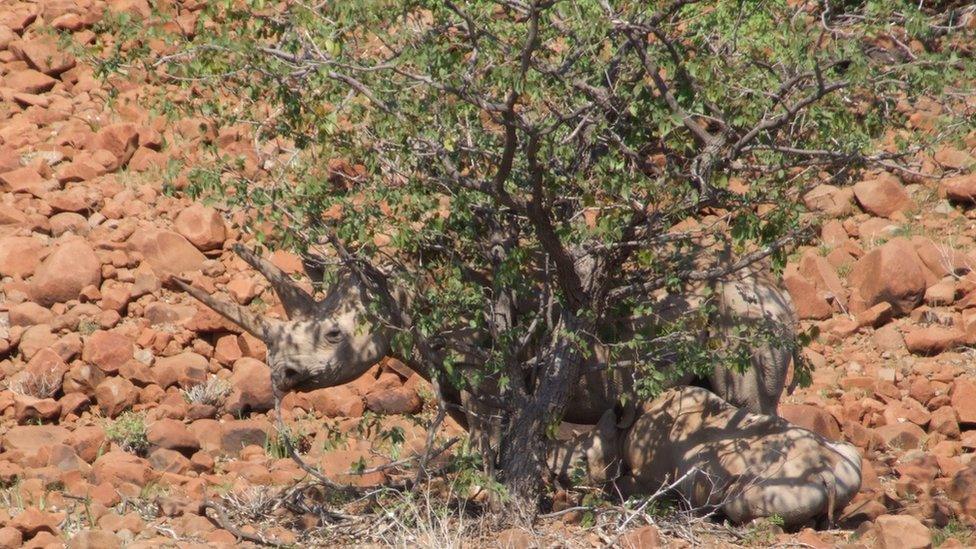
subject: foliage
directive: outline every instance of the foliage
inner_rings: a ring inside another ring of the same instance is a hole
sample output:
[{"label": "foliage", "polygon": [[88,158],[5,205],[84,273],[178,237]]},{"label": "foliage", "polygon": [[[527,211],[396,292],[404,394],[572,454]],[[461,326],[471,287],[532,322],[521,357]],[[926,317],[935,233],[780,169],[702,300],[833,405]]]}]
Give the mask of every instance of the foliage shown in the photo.
[{"label": "foliage", "polygon": [[[761,329],[711,347],[700,345],[702,318],[657,319],[653,300],[764,260],[782,268],[789,246],[808,233],[799,198],[812,184],[844,181],[865,165],[891,168],[921,140],[901,134],[876,153],[886,123],[905,115],[895,105],[943,87],[974,64],[937,45],[952,23],[909,2],[799,3],[782,0],[635,2],[551,0],[369,0],[310,4],[210,1],[193,32],[168,36],[155,25],[125,51],[117,45],[101,67],[107,74],[143,61],[143,70],[180,89],[186,107],[222,133],[205,141],[216,162],[193,171],[189,191],[243,205],[255,214],[255,234],[298,248],[314,261],[345,264],[373,291],[377,315],[398,331],[397,347],[436,369],[443,379],[476,391],[484,384],[501,388],[512,420],[504,436],[524,444],[559,417],[569,392],[564,388],[599,347],[603,366],[630,365],[640,370],[646,396],[687,372],[707,372],[715,363],[745,365],[756,342],[784,340],[784,335]],[[464,328],[483,335],[479,348],[436,354],[446,336]],[[902,26],[915,48],[887,47],[892,22]],[[397,303],[390,288],[404,289],[413,299]],[[256,147],[240,146],[253,136]]]},{"label": "foliage", "polygon": [[149,447],[147,435],[147,428],[144,414],[128,411],[123,413],[113,420],[106,423],[105,432],[107,439],[119,446],[123,450],[138,455],[144,455]]}]

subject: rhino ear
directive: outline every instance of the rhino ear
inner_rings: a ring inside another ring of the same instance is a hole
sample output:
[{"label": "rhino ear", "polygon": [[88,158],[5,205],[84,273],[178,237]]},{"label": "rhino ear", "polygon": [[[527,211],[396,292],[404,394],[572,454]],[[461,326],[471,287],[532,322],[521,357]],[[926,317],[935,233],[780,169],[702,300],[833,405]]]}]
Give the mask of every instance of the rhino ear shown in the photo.
[{"label": "rhino ear", "polygon": [[269,282],[281,301],[290,318],[312,317],[317,302],[310,294],[296,284],[287,274],[270,262],[260,257],[240,244],[236,244],[233,248],[236,254],[253,268],[261,273]]},{"label": "rhino ear", "polygon": [[216,298],[199,288],[180,278],[175,277],[171,279],[175,285],[229,320],[263,341],[268,342],[273,338],[274,322],[258,317],[240,305]]}]

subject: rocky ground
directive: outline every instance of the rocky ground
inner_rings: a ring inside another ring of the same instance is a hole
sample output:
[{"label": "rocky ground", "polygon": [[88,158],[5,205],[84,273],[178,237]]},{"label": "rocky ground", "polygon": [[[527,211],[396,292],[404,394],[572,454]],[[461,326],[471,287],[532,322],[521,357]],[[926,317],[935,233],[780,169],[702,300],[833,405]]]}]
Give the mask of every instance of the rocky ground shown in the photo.
[{"label": "rocky ground", "polygon": [[[259,535],[286,543],[313,544],[319,517],[282,504],[283,494],[308,475],[286,455],[283,438],[296,442],[310,463],[338,482],[374,487],[396,472],[375,467],[422,447],[430,414],[425,384],[396,361],[385,361],[349,385],[289,396],[282,405],[289,432],[278,432],[263,344],[163,282],[173,273],[186,272],[196,285],[250,306],[284,315],[267,283],[229,251],[234,242],[254,243],[241,229],[244,214],[192,202],[178,192],[204,144],[247,158],[248,168],[259,174],[262,161],[240,128],[215,128],[204,120],[169,120],[150,109],[160,91],[141,78],[101,80],[92,61],[77,52],[97,42],[110,49],[113,37],[97,35],[103,13],[149,14],[146,0],[46,0],[38,2],[0,2],[0,517],[0,547],[236,546],[240,535]],[[919,153],[910,168],[869,172],[852,186],[823,184],[805,196],[808,207],[824,219],[819,245],[799,250],[783,277],[807,328],[818,327],[820,336],[804,351],[813,368],[813,384],[786,398],[781,411],[788,419],[832,438],[849,440],[864,451],[865,473],[862,491],[844,513],[843,530],[780,534],[773,524],[707,540],[763,545],[781,543],[820,547],[836,544],[893,547],[976,545],[976,362],[976,209],[976,134]],[[688,545],[679,529],[644,527],[610,540],[587,527],[576,513],[551,519],[534,533],[512,530],[493,538],[494,545]],[[962,95],[897,105],[910,122],[899,131],[928,132],[947,109],[964,116],[976,116],[976,97]],[[192,30],[200,2],[179,2],[171,25]],[[288,273],[301,272],[299,258],[279,250],[269,258]],[[224,516],[205,506],[219,501]]]}]

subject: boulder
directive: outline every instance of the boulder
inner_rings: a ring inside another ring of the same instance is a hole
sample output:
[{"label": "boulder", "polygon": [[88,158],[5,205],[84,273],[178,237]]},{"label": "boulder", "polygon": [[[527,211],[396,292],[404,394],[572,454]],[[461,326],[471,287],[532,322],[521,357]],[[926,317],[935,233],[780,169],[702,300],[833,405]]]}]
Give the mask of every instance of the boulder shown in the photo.
[{"label": "boulder", "polygon": [[43,241],[35,237],[9,236],[0,238],[0,277],[9,276],[25,279],[33,274],[47,253],[47,249]]},{"label": "boulder", "polygon": [[161,277],[165,277],[178,274],[185,271],[194,271],[202,268],[206,257],[192,244],[184,237],[178,233],[162,230],[138,232],[128,241],[131,248],[142,253],[144,259],[156,274]]},{"label": "boulder", "polygon": [[30,290],[32,299],[39,304],[47,306],[79,298],[83,289],[89,286],[101,286],[101,262],[89,244],[82,239],[74,239],[60,245],[52,251],[37,269],[31,281]]},{"label": "boulder", "polygon": [[124,123],[111,125],[101,128],[97,133],[93,135],[86,148],[93,152],[104,150],[111,154],[112,160],[104,167],[111,172],[125,166],[137,149],[139,137],[138,130],[133,124]]},{"label": "boulder", "polygon": [[101,382],[95,389],[95,398],[101,411],[103,416],[113,418],[130,408],[138,401],[139,392],[135,385],[128,380],[120,377],[110,377]]},{"label": "boulder", "polygon": [[851,284],[858,289],[861,297],[868,307],[884,302],[889,302],[895,315],[906,315],[921,302],[927,287],[925,274],[912,244],[905,238],[895,238],[865,255],[855,266],[850,279]]},{"label": "boulder", "polygon": [[793,424],[816,433],[829,440],[843,440],[839,424],[835,418],[823,408],[807,404],[784,404],[779,405],[779,416]]},{"label": "boulder", "polygon": [[177,232],[183,236],[200,250],[205,251],[221,248],[226,238],[226,225],[217,211],[212,208],[198,204],[193,204],[181,211],[174,221],[174,226]]},{"label": "boulder", "polygon": [[882,515],[875,520],[875,532],[877,540],[877,546],[881,549],[926,549],[932,547],[932,535],[929,529],[918,519],[910,515]]},{"label": "boulder", "polygon": [[82,357],[85,362],[98,366],[103,372],[111,374],[118,372],[119,368],[134,357],[133,342],[129,337],[116,332],[99,330],[93,333],[85,339]]},{"label": "boulder", "polygon": [[874,179],[866,180],[856,183],[853,188],[855,196],[858,202],[865,211],[879,217],[890,217],[893,213],[906,210],[913,206],[912,202],[900,181],[892,175],[885,173]]},{"label": "boulder", "polygon": [[941,186],[947,198],[952,201],[970,204],[976,202],[976,173],[948,178],[942,181]]},{"label": "boulder", "polygon": [[261,412],[269,410],[274,406],[274,397],[271,379],[271,369],[263,363],[251,358],[241,358],[234,363],[233,373],[229,380],[233,389],[223,405],[227,412],[236,415],[251,412]]}]

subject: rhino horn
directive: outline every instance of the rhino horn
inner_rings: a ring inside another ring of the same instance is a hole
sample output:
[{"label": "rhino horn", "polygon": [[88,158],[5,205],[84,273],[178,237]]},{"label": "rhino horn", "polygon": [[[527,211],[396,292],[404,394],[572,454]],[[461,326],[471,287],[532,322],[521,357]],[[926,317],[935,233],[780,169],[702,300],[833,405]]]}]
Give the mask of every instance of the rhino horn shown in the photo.
[{"label": "rhino horn", "polygon": [[252,251],[240,244],[236,244],[233,248],[236,254],[252,267],[263,275],[269,282],[281,301],[289,317],[293,319],[300,317],[312,317],[317,303],[313,296],[297,285],[286,273],[270,262],[260,257]]},{"label": "rhino horn", "polygon": [[240,327],[267,343],[272,337],[272,322],[266,319],[261,318],[240,305],[216,298],[185,280],[174,277],[173,282],[181,289]]}]

